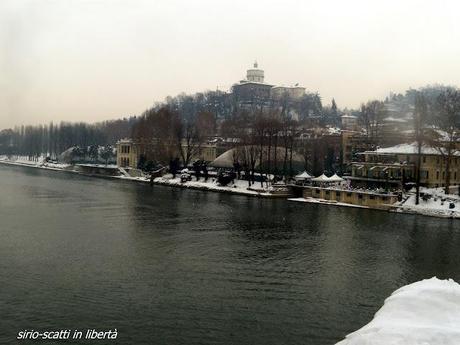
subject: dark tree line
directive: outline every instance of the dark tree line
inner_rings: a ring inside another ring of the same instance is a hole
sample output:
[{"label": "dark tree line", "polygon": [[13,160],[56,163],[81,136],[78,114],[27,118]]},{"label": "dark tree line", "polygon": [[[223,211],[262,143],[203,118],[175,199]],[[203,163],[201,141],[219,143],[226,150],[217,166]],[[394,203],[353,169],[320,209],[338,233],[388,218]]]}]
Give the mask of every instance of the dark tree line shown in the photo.
[{"label": "dark tree line", "polygon": [[47,125],[27,126],[16,127],[13,129],[7,129],[0,131],[0,153],[8,155],[22,155],[31,157],[36,157],[45,154],[51,157],[56,157],[64,151],[73,146],[78,146],[82,148],[86,148],[96,145],[114,145],[116,141],[122,138],[130,136],[132,127],[137,120],[134,116],[130,118],[111,121],[107,121],[94,124],[62,122],[58,124],[51,123]]},{"label": "dark tree line", "polygon": [[414,136],[417,147],[416,172],[416,204],[419,203],[420,190],[421,168],[422,151],[425,145],[436,149],[441,157],[441,164],[444,168],[445,173],[444,177],[444,183],[445,193],[448,194],[450,189],[452,174],[451,166],[459,151],[457,144],[460,138],[460,90],[450,87],[439,87],[434,90],[430,88],[417,91],[411,90],[411,98],[413,101],[413,122]]},{"label": "dark tree line", "polygon": [[142,161],[152,161],[156,163],[164,165],[176,159],[180,159],[183,166],[188,166],[192,161],[199,154],[202,147],[209,139],[216,135],[216,125],[215,114],[201,109],[192,102],[185,102],[169,106],[165,106],[158,109],[154,108],[147,110],[143,115],[139,117],[138,121],[133,127],[132,136],[136,142],[140,144],[141,154],[143,156]]},{"label": "dark tree line", "polygon": [[205,91],[207,92],[197,93],[192,95],[182,94],[175,97],[167,97],[165,101],[157,104],[152,109],[158,110],[166,105],[170,110],[179,112],[181,116],[189,117],[191,113],[205,112],[214,114],[216,122],[222,122],[243,111],[255,112],[276,110],[283,113],[295,114],[299,121],[305,121],[311,118],[319,119],[324,124],[328,124],[337,123],[339,114],[335,101],[333,100],[331,107],[323,108],[321,97],[318,93],[312,93],[308,92],[298,99],[293,99],[286,95],[276,99],[268,96],[264,97],[257,97],[257,95],[246,94],[242,94],[234,92],[228,93],[220,91]]},{"label": "dark tree line", "polygon": [[[51,123],[46,125],[22,126],[4,130],[0,132],[0,154],[26,155],[32,157],[37,157],[43,154],[55,157],[72,146],[77,146],[85,148],[96,145],[114,145],[120,138],[131,137],[145,141],[155,139],[157,144],[146,146],[146,155],[155,151],[160,157],[160,161],[177,154],[183,162],[188,164],[193,156],[204,142],[204,137],[219,135],[222,124],[247,111],[254,113],[279,113],[281,117],[294,119],[300,122],[304,122],[311,118],[318,119],[320,124],[331,123],[337,123],[338,115],[337,105],[333,102],[331,107],[323,108],[319,94],[315,93],[307,93],[299,99],[293,100],[288,97],[282,97],[278,99],[258,100],[249,109],[235,94],[219,91],[207,91],[191,95],[181,94],[175,97],[168,97],[164,102],[156,104],[138,118],[132,117],[125,119],[102,122],[94,124],[62,122],[58,124]],[[171,151],[173,146],[175,151]]]}]

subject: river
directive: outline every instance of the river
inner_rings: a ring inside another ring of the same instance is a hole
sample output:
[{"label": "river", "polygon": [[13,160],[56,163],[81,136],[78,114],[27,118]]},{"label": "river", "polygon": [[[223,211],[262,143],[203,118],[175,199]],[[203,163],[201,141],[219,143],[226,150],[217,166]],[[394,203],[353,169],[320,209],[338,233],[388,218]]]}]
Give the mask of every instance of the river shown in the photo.
[{"label": "river", "polygon": [[28,344],[15,338],[20,330],[94,329],[101,330],[118,329],[117,341],[102,342],[108,344],[309,344],[320,345],[333,344],[370,321],[388,295],[402,285],[433,276],[460,280],[460,221],[333,206],[307,204],[141,184],[31,168],[0,165],[0,316],[0,344]]}]

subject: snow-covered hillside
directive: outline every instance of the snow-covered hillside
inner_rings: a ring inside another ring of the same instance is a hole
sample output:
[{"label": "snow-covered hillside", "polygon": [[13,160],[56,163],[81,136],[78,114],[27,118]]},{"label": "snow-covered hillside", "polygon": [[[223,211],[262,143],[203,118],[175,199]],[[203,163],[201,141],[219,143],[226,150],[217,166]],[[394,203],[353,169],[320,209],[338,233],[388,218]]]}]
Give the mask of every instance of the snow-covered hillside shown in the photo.
[{"label": "snow-covered hillside", "polygon": [[385,302],[383,306],[375,315],[371,322],[357,331],[348,335],[345,339],[335,345],[449,345],[460,345],[460,285],[452,280],[440,280],[433,276],[433,278],[420,281],[403,287],[395,291]]}]

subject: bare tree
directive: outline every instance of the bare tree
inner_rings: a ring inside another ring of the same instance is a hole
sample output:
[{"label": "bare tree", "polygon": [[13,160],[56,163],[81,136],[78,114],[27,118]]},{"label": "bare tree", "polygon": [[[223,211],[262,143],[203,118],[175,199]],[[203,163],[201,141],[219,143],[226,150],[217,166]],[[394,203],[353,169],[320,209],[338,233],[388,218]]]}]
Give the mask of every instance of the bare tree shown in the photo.
[{"label": "bare tree", "polygon": [[438,113],[436,117],[436,123],[438,128],[443,132],[439,138],[435,143],[438,150],[443,157],[445,164],[445,193],[448,194],[451,180],[450,170],[453,156],[456,151],[455,144],[459,134],[460,116],[460,92],[456,90],[450,90],[450,89],[441,93],[438,97],[437,101]]},{"label": "bare tree", "polygon": [[367,137],[374,147],[378,145],[379,143],[381,133],[380,132],[383,120],[386,115],[386,110],[384,102],[374,100],[361,105],[361,110],[359,118],[366,131]]},{"label": "bare tree", "polygon": [[419,205],[420,190],[421,164],[422,148],[424,141],[424,127],[427,116],[427,103],[422,93],[417,93],[415,100],[415,107],[413,119],[414,119],[414,132],[417,145],[417,152],[416,175],[416,205]]}]

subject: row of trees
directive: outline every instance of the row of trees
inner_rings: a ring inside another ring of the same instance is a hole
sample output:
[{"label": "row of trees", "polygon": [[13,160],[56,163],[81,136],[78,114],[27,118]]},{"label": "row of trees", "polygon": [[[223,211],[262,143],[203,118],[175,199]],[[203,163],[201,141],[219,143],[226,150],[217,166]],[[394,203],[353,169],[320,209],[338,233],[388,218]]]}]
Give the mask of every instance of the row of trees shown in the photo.
[{"label": "row of trees", "polygon": [[[218,91],[209,91],[188,95],[183,93],[173,97],[167,97],[165,101],[156,104],[153,108],[157,110],[165,106],[173,110],[179,110],[187,112],[193,110],[196,112],[208,112],[214,114],[216,121],[223,121],[243,110],[248,110],[252,112],[258,112],[263,108],[269,109],[276,108],[289,108],[297,114],[300,121],[303,121],[310,117],[321,118],[326,122],[337,121],[338,112],[337,105],[333,99],[331,107],[323,107],[322,100],[318,93],[312,93],[308,92],[298,99],[294,100],[287,95],[278,99],[251,97],[243,96],[235,92],[228,93],[216,90]],[[248,105],[248,99],[250,104]]]},{"label": "row of trees", "polygon": [[[182,160],[188,164],[202,143],[204,136],[211,136],[217,134],[218,127],[225,121],[229,121],[247,110],[254,113],[278,111],[284,116],[296,114],[296,119],[304,121],[308,118],[318,118],[324,123],[337,123],[340,115],[334,100],[331,106],[323,108],[319,94],[315,93],[306,93],[302,98],[293,102],[288,96],[277,100],[270,100],[268,106],[263,109],[248,109],[244,102],[234,94],[220,91],[208,91],[191,95],[181,94],[175,97],[168,97],[164,102],[156,104],[139,118],[133,117],[94,124],[62,122],[58,124],[51,123],[46,125],[30,126],[23,126],[4,130],[0,132],[0,154],[9,154],[26,155],[33,157],[45,154],[55,157],[70,147],[75,146],[86,148],[92,145],[114,145],[118,139],[132,136],[137,139],[158,138],[155,147],[151,146],[145,154],[152,154],[154,150],[161,160],[172,155],[171,148],[178,152]],[[170,143],[173,139],[175,144]]]},{"label": "row of trees", "polygon": [[[359,122],[367,137],[369,145],[368,149],[374,149],[387,140],[384,136],[389,134],[382,131],[384,127],[384,120],[391,115],[388,109],[392,109],[391,116],[398,116],[402,119],[413,121],[408,123],[413,132],[412,139],[417,143],[416,172],[415,176],[416,192],[416,203],[419,204],[421,172],[421,163],[423,148],[425,146],[433,148],[441,155],[441,163],[445,171],[444,180],[445,192],[448,193],[451,182],[451,166],[454,156],[459,153],[457,143],[460,137],[460,91],[454,87],[435,85],[421,88],[417,90],[413,89],[407,90],[405,94],[393,94],[384,101],[374,100],[361,105],[358,115]],[[405,140],[402,136],[399,140]]]},{"label": "row of trees", "polygon": [[85,148],[95,145],[112,145],[119,139],[125,137],[129,137],[133,126],[138,120],[134,117],[130,118],[103,122],[95,124],[62,122],[59,124],[50,123],[49,125],[25,126],[0,131],[0,153],[10,155],[25,155],[31,157],[37,157],[43,154],[55,157],[70,147],[75,146]]},{"label": "row of trees", "polygon": [[[287,177],[293,174],[293,164],[301,162],[302,157],[295,152],[299,131],[299,122],[293,119],[281,110],[272,110],[255,113],[243,110],[235,113],[220,123],[219,134],[231,142],[228,148],[234,148],[232,162],[237,170],[242,170],[254,183],[256,171],[262,173],[280,175]],[[140,143],[142,156],[161,164],[166,164],[179,158],[184,166],[189,166],[193,159],[197,158],[202,148],[216,132],[216,121],[213,113],[186,107],[180,103],[173,109],[167,106],[159,109],[150,109],[143,114],[133,128],[133,136],[136,142]]]},{"label": "row of trees", "polygon": [[206,111],[196,111],[188,108],[185,112],[180,109],[172,109],[169,107],[163,107],[159,109],[152,108],[144,113],[133,127],[132,135],[135,141],[141,144],[142,156],[159,163],[164,164],[173,160],[177,157],[180,157],[184,166],[189,166],[193,157],[197,157],[202,147],[206,142],[209,137],[214,135],[216,130],[216,123],[214,114]]},{"label": "row of trees", "polygon": [[294,173],[293,167],[295,163],[299,163],[303,165],[301,161],[302,157],[295,153],[296,147],[296,139],[300,132],[299,122],[281,111],[273,110],[269,112],[250,113],[243,111],[234,115],[223,123],[222,132],[226,137],[233,138],[235,145],[233,159],[236,165],[241,167],[246,176],[250,176],[250,183],[255,181],[255,172],[258,171],[262,174],[268,175],[272,174],[277,175],[282,175],[286,179]]},{"label": "row of trees", "polygon": [[451,183],[451,166],[454,156],[458,154],[457,142],[460,137],[460,91],[455,89],[449,88],[439,93],[435,99],[427,98],[423,91],[415,95],[414,102],[414,114],[413,118],[414,124],[414,134],[417,144],[416,184],[416,202],[418,205],[420,192],[421,158],[423,145],[428,145],[435,148],[441,156],[443,165],[445,168],[445,193],[448,194]]}]

